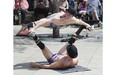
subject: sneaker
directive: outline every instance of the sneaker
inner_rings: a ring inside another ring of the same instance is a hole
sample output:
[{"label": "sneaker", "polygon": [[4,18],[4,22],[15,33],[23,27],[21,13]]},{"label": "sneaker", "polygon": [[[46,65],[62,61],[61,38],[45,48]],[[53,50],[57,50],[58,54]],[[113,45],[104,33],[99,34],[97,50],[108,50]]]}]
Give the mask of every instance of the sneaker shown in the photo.
[{"label": "sneaker", "polygon": [[99,21],[98,26],[99,28],[100,26],[102,30],[102,25],[103,25],[101,21]]},{"label": "sneaker", "polygon": [[92,24],[91,29],[94,30],[94,25],[93,26]]}]

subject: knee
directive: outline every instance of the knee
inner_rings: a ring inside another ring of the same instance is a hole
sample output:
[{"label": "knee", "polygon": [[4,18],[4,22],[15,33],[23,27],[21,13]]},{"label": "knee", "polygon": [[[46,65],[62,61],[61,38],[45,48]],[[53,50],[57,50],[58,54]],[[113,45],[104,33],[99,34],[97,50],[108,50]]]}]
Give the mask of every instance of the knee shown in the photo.
[{"label": "knee", "polygon": [[94,11],[93,9],[92,14],[96,14],[97,13],[95,9]]}]

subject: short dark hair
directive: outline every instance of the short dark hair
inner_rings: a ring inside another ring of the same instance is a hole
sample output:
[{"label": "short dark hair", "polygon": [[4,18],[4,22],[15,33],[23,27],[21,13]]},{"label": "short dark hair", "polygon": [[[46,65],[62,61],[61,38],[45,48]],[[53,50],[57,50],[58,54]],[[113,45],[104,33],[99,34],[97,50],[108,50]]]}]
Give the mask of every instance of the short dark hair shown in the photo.
[{"label": "short dark hair", "polygon": [[66,8],[66,12],[67,12],[76,17],[77,15],[77,13],[75,9],[71,7],[70,6],[67,10]]},{"label": "short dark hair", "polygon": [[77,48],[73,45],[69,45],[66,47],[68,55],[72,58],[76,58],[78,56],[78,52]]}]

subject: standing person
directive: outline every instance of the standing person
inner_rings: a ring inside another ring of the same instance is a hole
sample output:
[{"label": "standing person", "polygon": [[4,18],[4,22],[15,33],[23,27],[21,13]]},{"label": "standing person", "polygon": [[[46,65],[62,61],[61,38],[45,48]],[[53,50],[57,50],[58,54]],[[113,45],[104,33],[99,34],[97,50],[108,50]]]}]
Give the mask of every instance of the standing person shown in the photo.
[{"label": "standing person", "polygon": [[13,16],[14,24],[19,24],[19,13],[20,9],[19,11],[20,7],[20,0],[15,0],[13,14],[14,12]]},{"label": "standing person", "polygon": [[54,54],[47,48],[43,42],[39,40],[39,39],[36,35],[32,33],[31,35],[33,38],[36,44],[41,50],[44,56],[47,60],[49,63],[50,64],[42,64],[31,62],[30,65],[32,68],[36,68],[51,69],[60,69],[65,68],[76,67],[74,66],[78,64],[78,58],[77,60],[78,53],[77,48],[72,44],[76,41],[74,39],[73,42],[71,38],[68,42],[69,43],[65,43],[67,44],[63,47],[61,49],[58,53]]},{"label": "standing person", "polygon": [[54,13],[57,6],[56,7],[55,0],[48,0],[49,2],[49,11],[53,14]]},{"label": "standing person", "polygon": [[21,0],[20,2],[20,6],[21,18],[21,24],[23,25],[25,23],[26,15],[28,11],[29,5],[27,0]]},{"label": "standing person", "polygon": [[33,22],[30,23],[22,27],[22,28],[17,35],[27,35],[32,32],[33,32],[38,28],[44,26],[51,26],[53,29],[53,27],[63,25],[76,24],[81,25],[86,27],[84,28],[90,29],[91,27],[91,26],[83,21],[78,19],[75,17],[76,13],[76,10],[72,8],[70,8],[65,11],[67,12],[60,11],[62,12],[55,13],[51,15],[46,18],[43,18],[37,21]]}]

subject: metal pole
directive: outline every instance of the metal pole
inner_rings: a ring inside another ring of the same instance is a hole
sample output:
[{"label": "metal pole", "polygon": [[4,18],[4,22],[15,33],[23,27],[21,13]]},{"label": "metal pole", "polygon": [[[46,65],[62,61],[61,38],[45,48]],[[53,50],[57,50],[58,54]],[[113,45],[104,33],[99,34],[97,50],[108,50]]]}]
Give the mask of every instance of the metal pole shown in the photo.
[{"label": "metal pole", "polygon": [[[59,30],[59,26],[57,26],[53,28],[53,38],[59,38],[60,37]],[[55,13],[59,11],[59,0],[54,0],[54,2],[56,5]]]},{"label": "metal pole", "polygon": [[59,27],[57,26],[58,27],[54,27],[53,30],[53,38],[59,38],[60,36],[59,31]]},{"label": "metal pole", "polygon": [[76,32],[77,37],[85,27],[83,26],[81,26]]}]

